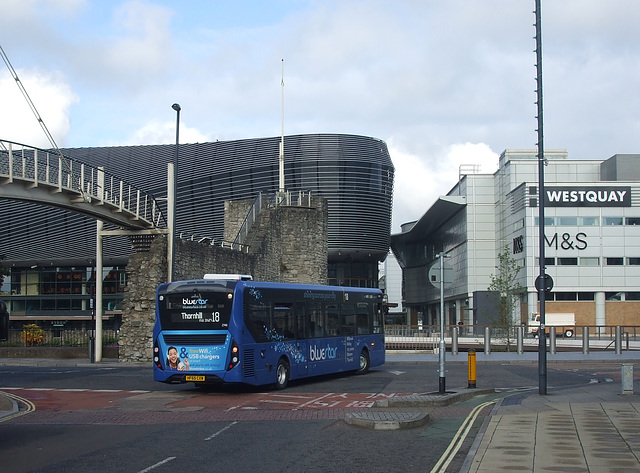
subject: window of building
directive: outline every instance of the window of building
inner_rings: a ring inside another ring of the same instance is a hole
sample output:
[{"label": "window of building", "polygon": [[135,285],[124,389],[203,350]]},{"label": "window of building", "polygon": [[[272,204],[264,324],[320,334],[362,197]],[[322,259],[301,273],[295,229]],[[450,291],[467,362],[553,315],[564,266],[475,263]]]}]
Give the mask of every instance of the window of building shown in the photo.
[{"label": "window of building", "polygon": [[577,224],[577,217],[564,216],[562,217],[557,217],[557,225],[562,226],[576,226]]},{"label": "window of building", "polygon": [[623,217],[603,217],[603,225],[606,226],[623,225]]},{"label": "window of building", "polygon": [[555,293],[555,300],[558,301],[576,301],[577,299],[577,293],[575,292],[559,292]]},{"label": "window of building", "polygon": [[579,225],[586,226],[598,226],[599,224],[599,217],[591,217],[585,216],[587,217],[579,217],[578,219]]},{"label": "window of building", "polygon": [[[545,217],[544,222],[545,222],[545,226],[554,226],[555,224],[555,217]],[[539,226],[539,217],[535,217],[535,226]]]},{"label": "window of building", "polygon": [[599,257],[580,257],[579,262],[580,266],[598,266],[600,265],[600,261]]},{"label": "window of building", "polygon": [[625,299],[628,301],[640,301],[640,292],[627,292],[625,295]]},{"label": "window of building", "polygon": [[606,257],[605,260],[605,264],[608,266],[614,266],[623,265],[624,263],[624,258],[620,257]]},{"label": "window of building", "polygon": [[[555,258],[551,257],[545,257],[545,266],[555,266],[556,264]],[[536,266],[539,266],[539,257],[536,257]]]},{"label": "window of building", "polygon": [[567,266],[576,266],[578,263],[578,259],[574,257],[560,257],[556,260],[558,265]]},{"label": "window of building", "polygon": [[622,293],[620,292],[607,292],[606,291],[605,296],[606,301],[621,301],[622,299]]},{"label": "window of building", "polygon": [[595,299],[595,293],[591,292],[578,292],[578,301],[594,301]]},{"label": "window of building", "polygon": [[627,264],[630,265],[640,265],[640,257],[631,257],[627,258]]},{"label": "window of building", "polygon": [[640,217],[627,217],[625,220],[625,225],[640,225]]}]

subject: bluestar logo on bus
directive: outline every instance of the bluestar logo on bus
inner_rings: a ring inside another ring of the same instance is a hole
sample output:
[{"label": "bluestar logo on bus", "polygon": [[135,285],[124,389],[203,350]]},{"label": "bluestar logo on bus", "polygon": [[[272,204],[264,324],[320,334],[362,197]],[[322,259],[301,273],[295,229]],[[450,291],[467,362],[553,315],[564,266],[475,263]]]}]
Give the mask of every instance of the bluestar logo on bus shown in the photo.
[{"label": "bluestar logo on bus", "polygon": [[196,298],[183,298],[183,306],[203,306],[207,304],[208,299]]},{"label": "bluestar logo on bus", "polygon": [[332,347],[327,344],[326,347],[319,347],[316,345],[310,345],[310,350],[309,357],[310,361],[321,361],[329,359],[336,359],[337,355],[338,347]]}]

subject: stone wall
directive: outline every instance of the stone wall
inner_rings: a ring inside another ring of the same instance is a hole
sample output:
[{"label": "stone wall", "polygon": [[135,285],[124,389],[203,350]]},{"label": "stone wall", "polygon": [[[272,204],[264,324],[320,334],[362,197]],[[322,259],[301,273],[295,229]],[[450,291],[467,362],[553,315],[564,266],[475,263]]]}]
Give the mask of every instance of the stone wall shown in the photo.
[{"label": "stone wall", "polygon": [[[266,281],[323,284],[327,283],[328,238],[327,231],[327,200],[314,196],[311,207],[291,206],[272,207],[265,209],[250,232],[252,237],[248,252],[242,252],[210,244],[186,240],[176,240],[176,279],[181,280],[202,278],[205,273],[230,273],[251,274],[255,280]],[[132,255],[127,266],[127,290],[124,296],[119,356],[121,361],[152,361],[152,337],[155,318],[155,296],[158,285],[167,280],[167,238],[156,236],[146,252],[139,252]],[[224,207],[229,214],[229,222],[243,221],[248,209],[245,201],[235,201],[234,205]]]}]

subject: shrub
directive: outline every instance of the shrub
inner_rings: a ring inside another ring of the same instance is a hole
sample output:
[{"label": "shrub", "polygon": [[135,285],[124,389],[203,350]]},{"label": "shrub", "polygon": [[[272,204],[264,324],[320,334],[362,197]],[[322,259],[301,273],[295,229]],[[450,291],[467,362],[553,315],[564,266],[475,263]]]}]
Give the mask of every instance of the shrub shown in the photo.
[{"label": "shrub", "polygon": [[21,335],[26,346],[33,346],[38,345],[42,343],[44,339],[44,332],[41,327],[36,324],[28,324],[23,327],[23,330]]}]

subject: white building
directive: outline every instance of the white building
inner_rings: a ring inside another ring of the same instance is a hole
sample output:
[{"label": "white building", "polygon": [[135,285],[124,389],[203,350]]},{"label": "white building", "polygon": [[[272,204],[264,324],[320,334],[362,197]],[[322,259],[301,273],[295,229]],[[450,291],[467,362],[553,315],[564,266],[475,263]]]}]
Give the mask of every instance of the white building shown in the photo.
[{"label": "white building", "polygon": [[[464,174],[447,195],[438,199],[420,220],[403,226],[402,233],[391,236],[391,247],[404,269],[405,302],[411,323],[439,324],[440,289],[429,282],[429,270],[437,261],[437,256],[442,250],[449,255],[445,263],[453,268],[453,283],[445,286],[445,323],[486,324],[495,308],[487,291],[491,276],[495,274],[499,253],[508,247],[509,254],[521,267],[519,281],[526,291],[514,316],[513,323],[526,322],[531,314],[539,312],[538,293],[534,283],[539,274],[538,179],[538,160],[535,151],[506,150],[500,157],[498,170],[493,174]],[[546,273],[554,280],[553,290],[545,296],[547,312],[575,313],[576,325],[640,325],[640,155],[616,155],[606,160],[568,160],[566,151],[547,151],[545,155],[545,249]]]},{"label": "white building", "polygon": [[403,307],[402,292],[402,270],[394,254],[390,252],[385,260],[380,265],[380,287],[384,292],[388,310],[387,323],[397,324],[398,323],[406,324],[408,322],[406,312]]}]

